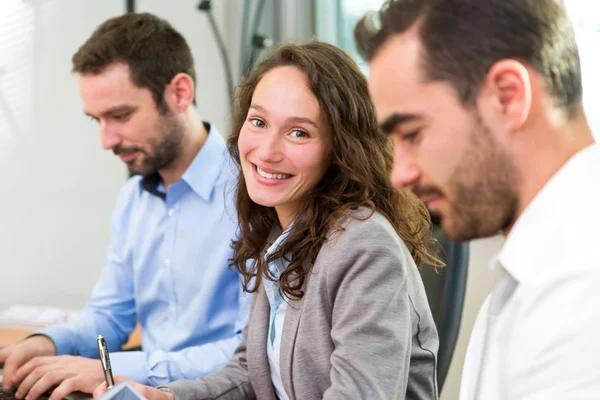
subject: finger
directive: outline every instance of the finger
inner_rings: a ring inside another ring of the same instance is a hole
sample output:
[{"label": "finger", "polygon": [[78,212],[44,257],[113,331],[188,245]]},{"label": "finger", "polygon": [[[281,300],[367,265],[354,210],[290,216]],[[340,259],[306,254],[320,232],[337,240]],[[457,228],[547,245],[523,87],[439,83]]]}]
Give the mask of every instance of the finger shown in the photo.
[{"label": "finger", "polygon": [[35,383],[38,380],[44,375],[47,367],[39,366],[40,361],[34,358],[14,373],[11,384],[17,388],[16,397],[19,399],[24,398],[28,393],[30,389]]},{"label": "finger", "polygon": [[11,363],[9,358],[8,357],[3,360],[3,373],[2,390],[3,392],[7,392],[11,391],[12,387],[12,375],[14,372],[15,366]]},{"label": "finger", "polygon": [[[106,392],[107,390],[107,386],[106,382],[103,382],[94,389],[93,393],[93,397],[95,398],[100,396]],[[114,383],[115,385],[121,382],[126,381],[134,384],[136,383],[122,376],[114,376]]]},{"label": "finger", "polygon": [[136,388],[136,389],[144,398],[149,399],[161,399],[162,395],[161,391],[157,389],[144,386],[140,387],[142,388]]},{"label": "finger", "polygon": [[118,376],[114,376],[114,380],[113,378],[115,384],[123,381],[131,383],[135,383],[135,382],[126,378],[122,376],[116,375]]},{"label": "finger", "polygon": [[5,392],[11,391],[16,384],[14,380],[14,376],[17,369],[24,363],[26,359],[23,354],[15,353],[13,352],[9,354],[4,363],[3,370],[3,382],[2,387]]},{"label": "finger", "polygon": [[132,387],[137,391],[144,397],[147,399],[155,398],[159,398],[163,397],[161,395],[163,392],[159,390],[133,381],[127,380]]},{"label": "finger", "polygon": [[44,390],[39,394],[43,393],[50,388],[53,384],[43,384],[49,380],[51,371],[49,370],[47,366],[41,366],[41,367],[34,369],[30,374],[25,377],[18,387],[15,397],[18,399],[27,398],[29,399],[32,390],[36,385],[39,387],[44,385]]},{"label": "finger", "polygon": [[7,348],[0,349],[0,366],[2,366],[6,360],[9,354],[9,348],[11,347],[5,347]]},{"label": "finger", "polygon": [[93,392],[93,397],[95,398],[99,397],[106,392],[106,382],[104,382],[97,386]]},{"label": "finger", "polygon": [[53,391],[50,396],[50,400],[60,400],[64,398],[69,394],[77,390],[82,389],[78,387],[76,378],[69,378],[62,381]]},{"label": "finger", "polygon": [[36,369],[47,363],[47,357],[34,357],[25,363],[16,370],[13,376],[13,384],[18,385]]},{"label": "finger", "polygon": [[174,400],[174,396],[172,392],[168,392],[164,391],[154,388],[146,386],[144,386],[144,390],[140,391],[140,394],[145,398],[149,400]]},{"label": "finger", "polygon": [[27,400],[35,400],[42,395],[48,391],[54,386],[60,383],[65,377],[63,371],[51,371],[46,373],[39,379],[35,382],[27,394],[25,398]]}]

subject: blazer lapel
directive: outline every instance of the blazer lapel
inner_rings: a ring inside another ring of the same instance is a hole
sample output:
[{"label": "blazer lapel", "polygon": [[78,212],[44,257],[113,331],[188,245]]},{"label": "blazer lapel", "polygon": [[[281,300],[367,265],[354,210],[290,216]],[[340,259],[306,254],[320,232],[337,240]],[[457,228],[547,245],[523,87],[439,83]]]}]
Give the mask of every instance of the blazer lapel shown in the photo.
[{"label": "blazer lapel", "polygon": [[307,273],[304,285],[305,296],[299,300],[288,300],[288,306],[286,310],[282,332],[282,338],[280,348],[280,372],[283,385],[290,399],[296,399],[294,391],[292,376],[292,370],[293,354],[300,320],[302,313],[303,302],[306,296],[306,290],[311,273]]},{"label": "blazer lapel", "polygon": [[268,332],[270,311],[269,302],[265,292],[261,285],[256,295],[256,305],[248,325],[247,352],[248,371],[253,388],[258,399],[276,400],[271,379],[267,355],[267,338]]}]

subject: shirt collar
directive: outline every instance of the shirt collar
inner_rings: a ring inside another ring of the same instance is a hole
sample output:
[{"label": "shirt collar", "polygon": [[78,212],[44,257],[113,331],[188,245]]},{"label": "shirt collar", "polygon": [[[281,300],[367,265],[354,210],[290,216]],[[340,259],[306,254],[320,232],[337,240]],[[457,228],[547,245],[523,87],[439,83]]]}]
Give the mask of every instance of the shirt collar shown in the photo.
[{"label": "shirt collar", "polygon": [[[290,233],[293,225],[293,223],[284,231],[282,232],[268,248],[264,255],[265,262],[272,254],[274,254],[285,240],[286,240]],[[272,275],[277,279],[289,264],[289,260],[285,259],[278,259],[269,263],[268,267]],[[274,228],[271,232],[270,238],[272,238],[280,232],[281,232],[281,228]],[[290,256],[289,253],[286,257]]]},{"label": "shirt collar", "polygon": [[600,159],[600,145],[594,144],[582,150],[569,159],[550,179],[538,193],[517,220],[514,225],[497,257],[489,264],[492,269],[501,267],[519,282],[534,279],[540,273],[538,259],[553,246],[557,244],[573,212],[580,212],[573,205],[573,195],[581,191],[582,178],[589,174],[589,165],[597,164]]},{"label": "shirt collar", "polygon": [[266,251],[264,256],[265,260],[271,255],[276,252],[279,247],[285,240],[289,235],[291,231],[293,224],[293,222],[287,229],[280,234],[281,228],[277,226],[277,228],[273,228],[270,235],[270,238],[274,238],[278,235],[274,242],[272,243]]},{"label": "shirt collar", "polygon": [[203,146],[181,178],[204,200],[209,200],[221,174],[224,163],[224,159],[228,157],[226,150],[225,141],[216,128],[210,124],[204,121],[204,125],[208,133],[208,136]]},{"label": "shirt collar", "polygon": [[[203,122],[204,126],[208,133],[205,143],[181,178],[184,181],[202,198],[208,202],[220,175],[223,164],[223,158],[227,156],[226,151],[225,140],[214,126],[207,122]],[[143,177],[140,183],[143,189],[165,200],[167,195],[158,189],[162,181],[158,171],[153,174]]]},{"label": "shirt collar", "polygon": [[140,180],[140,185],[142,189],[147,191],[152,194],[157,196],[163,200],[167,199],[166,198],[166,193],[158,189],[162,181],[160,176],[158,172],[154,172],[153,174],[146,176],[142,177],[141,182]]}]

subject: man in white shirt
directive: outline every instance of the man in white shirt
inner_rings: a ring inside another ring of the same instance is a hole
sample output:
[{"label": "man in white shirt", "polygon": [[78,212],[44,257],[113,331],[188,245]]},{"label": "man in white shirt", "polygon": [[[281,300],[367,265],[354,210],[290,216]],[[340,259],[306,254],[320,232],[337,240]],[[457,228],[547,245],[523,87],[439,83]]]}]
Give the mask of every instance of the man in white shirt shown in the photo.
[{"label": "man in white shirt", "polygon": [[502,233],[507,240],[492,266],[502,272],[491,296],[482,309],[471,338],[463,374],[461,399],[507,400],[520,399],[600,399],[600,211],[600,146],[595,144],[582,107],[582,88],[579,56],[571,24],[558,0],[391,0],[376,14],[366,15],[358,24],[355,33],[359,50],[370,63],[370,91],[383,132],[390,135],[394,144],[394,166],[391,179],[397,188],[411,188],[441,220],[442,227],[450,237],[463,241]]}]

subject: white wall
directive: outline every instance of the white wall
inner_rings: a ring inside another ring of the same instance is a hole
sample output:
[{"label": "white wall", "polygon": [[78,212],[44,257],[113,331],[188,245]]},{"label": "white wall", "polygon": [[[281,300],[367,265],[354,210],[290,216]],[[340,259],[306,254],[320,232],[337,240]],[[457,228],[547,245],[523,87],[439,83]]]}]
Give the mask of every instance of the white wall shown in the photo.
[{"label": "white wall", "polygon": [[[229,118],[229,107],[225,74],[215,41],[205,13],[197,9],[200,0],[179,0],[175,1],[155,0],[136,0],[138,12],[149,12],[166,19],[187,39],[193,53],[196,66],[197,84],[197,97],[198,109],[201,117],[215,123],[223,135],[227,134],[226,129]],[[215,0],[213,4],[213,13],[231,55],[237,54],[229,43],[236,32],[231,16],[229,11],[238,7],[239,0]]]},{"label": "white wall", "polygon": [[576,37],[578,43],[581,61],[583,83],[584,89],[583,101],[586,114],[594,135],[596,142],[600,142],[600,115],[597,111],[600,105],[600,77],[597,72],[600,67],[600,54],[597,50],[600,39],[600,2],[596,1],[570,0],[565,0],[566,7],[574,24]]},{"label": "white wall", "polygon": [[[0,168],[2,179],[0,190],[0,280],[0,306],[22,303],[82,307],[103,265],[104,252],[109,239],[109,219],[119,189],[126,178],[126,170],[117,158],[101,149],[97,126],[84,117],[77,89],[77,78],[71,74],[71,56],[101,22],[124,12],[125,0],[0,0]],[[225,135],[229,112],[225,80],[217,49],[206,18],[197,8],[197,0],[138,0],[138,10],[153,12],[167,19],[188,39],[195,57],[198,77],[198,107],[202,117],[215,123]],[[235,13],[228,12],[242,2],[238,0],[215,0],[215,17],[227,41],[236,33]]]}]

